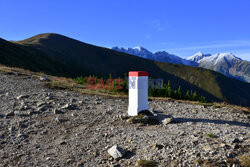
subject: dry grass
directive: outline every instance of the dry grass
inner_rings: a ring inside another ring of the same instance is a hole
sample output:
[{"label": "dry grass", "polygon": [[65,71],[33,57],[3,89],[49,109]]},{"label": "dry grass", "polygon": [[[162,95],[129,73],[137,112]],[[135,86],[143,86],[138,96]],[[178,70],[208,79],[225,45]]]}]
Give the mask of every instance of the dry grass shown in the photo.
[{"label": "dry grass", "polygon": [[206,135],[210,138],[216,138],[217,136],[215,134],[209,133]]},{"label": "dry grass", "polygon": [[196,159],[196,161],[200,166],[203,162],[203,160],[201,159]]},{"label": "dry grass", "polygon": [[250,167],[250,153],[246,153],[248,154],[245,154],[241,156],[240,156],[239,160],[240,158],[240,163],[242,167]]},{"label": "dry grass", "polygon": [[137,164],[139,165],[137,166],[144,167],[156,167],[157,166],[157,162],[152,160],[138,160]]},{"label": "dry grass", "polygon": [[33,72],[25,69],[14,67],[10,67],[4,66],[0,64],[0,73],[2,73],[14,75],[20,75],[20,76],[22,75],[34,77],[38,78],[44,73],[40,72]]}]

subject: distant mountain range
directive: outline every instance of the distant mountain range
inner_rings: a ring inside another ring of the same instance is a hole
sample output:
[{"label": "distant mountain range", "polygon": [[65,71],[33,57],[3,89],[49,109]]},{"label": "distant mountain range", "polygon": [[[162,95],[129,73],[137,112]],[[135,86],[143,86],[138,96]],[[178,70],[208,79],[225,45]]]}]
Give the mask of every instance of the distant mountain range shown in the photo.
[{"label": "distant mountain range", "polygon": [[142,47],[138,46],[137,47],[131,48],[126,48],[112,47],[112,49],[121,52],[126,53],[140,57],[152,60],[163,62],[171,63],[176,64],[180,64],[194,66],[198,66],[198,63],[188,60],[181,58],[173,54],[169,54],[169,53],[164,51],[160,51],[153,53]]},{"label": "distant mountain range", "polygon": [[[62,35],[51,33],[47,33],[45,34],[40,34],[30,38],[20,41],[7,41],[0,38],[0,64],[27,69],[34,71],[38,71],[53,75],[70,77],[85,76],[93,75],[98,76],[109,77],[109,73],[114,77],[122,77],[130,71],[137,70],[148,71],[152,78],[162,78],[166,82],[170,81],[172,89],[177,89],[180,85],[182,91],[192,90],[197,92],[199,94],[205,96],[207,100],[218,101],[225,101],[232,104],[250,106],[249,100],[250,98],[250,84],[248,83],[233,79],[211,70],[208,70],[200,67],[181,65],[190,61],[172,57],[164,52],[164,57],[168,57],[172,62],[176,59],[180,64],[167,63],[143,58],[129,54],[116,51],[111,49],[100,47],[82,42]],[[142,48],[137,48],[139,53]]]},{"label": "distant mountain range", "polygon": [[137,46],[139,47],[129,48],[125,48],[113,47],[112,49],[117,51],[134,55],[140,57],[157,61],[170,63],[187,65],[192,66],[198,66],[204,68],[213,70],[221,73],[229,77],[233,78],[247,82],[250,82],[250,62],[243,60],[242,60],[231,53],[219,53],[214,55],[208,54],[204,54],[200,52],[199,52],[192,56],[186,59],[184,59],[173,54],[170,54],[164,51],[160,51],[153,53],[142,47]]}]

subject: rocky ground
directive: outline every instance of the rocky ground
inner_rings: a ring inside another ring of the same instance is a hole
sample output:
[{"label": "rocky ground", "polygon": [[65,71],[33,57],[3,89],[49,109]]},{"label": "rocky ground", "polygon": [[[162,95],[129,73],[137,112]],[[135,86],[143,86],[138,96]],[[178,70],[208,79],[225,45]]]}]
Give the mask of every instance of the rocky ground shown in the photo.
[{"label": "rocky ground", "polygon": [[[18,76],[14,75],[0,74],[0,166],[116,166],[135,166],[138,160],[154,160],[160,166],[200,166],[204,165],[211,166],[239,166],[239,159],[240,155],[247,154],[249,147],[249,114],[234,109],[225,107],[221,108],[216,108],[212,106],[206,107],[199,105],[182,103],[174,101],[166,101],[154,100],[149,102],[150,108],[152,108],[157,112],[166,115],[173,115],[174,121],[166,125],[151,125],[131,124],[122,117],[127,113],[128,100],[106,97],[100,97],[92,95],[85,95],[63,90],[57,90],[48,88],[43,81],[26,76]],[[117,143],[124,150],[125,154],[122,158],[115,159],[110,156],[107,150]]]}]

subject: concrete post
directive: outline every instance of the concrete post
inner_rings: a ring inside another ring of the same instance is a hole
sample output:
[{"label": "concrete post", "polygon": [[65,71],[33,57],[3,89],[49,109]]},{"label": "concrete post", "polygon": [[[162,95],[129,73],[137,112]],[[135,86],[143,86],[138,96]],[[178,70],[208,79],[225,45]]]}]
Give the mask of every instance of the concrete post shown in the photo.
[{"label": "concrete post", "polygon": [[131,116],[137,116],[140,111],[147,110],[149,109],[148,104],[148,73],[144,71],[133,71],[129,72],[129,100],[128,115]]}]

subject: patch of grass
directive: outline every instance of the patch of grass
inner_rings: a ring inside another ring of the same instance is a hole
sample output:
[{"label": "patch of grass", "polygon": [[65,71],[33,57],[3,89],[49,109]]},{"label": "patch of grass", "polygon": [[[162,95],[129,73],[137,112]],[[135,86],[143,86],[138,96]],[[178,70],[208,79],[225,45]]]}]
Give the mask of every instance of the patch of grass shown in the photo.
[{"label": "patch of grass", "polygon": [[[179,100],[199,101],[200,102],[205,103],[207,102],[204,96],[199,95],[196,91],[191,90],[187,90],[185,93],[181,88],[181,85],[178,86],[178,89],[174,90],[172,85],[171,87],[170,82],[170,80],[168,80],[168,84],[164,84],[163,80],[157,84],[160,84],[159,88],[152,84],[149,84],[155,82],[155,80],[152,81],[150,76],[149,78],[149,82],[148,96],[151,97],[167,97]],[[98,89],[102,88],[103,85],[104,88],[106,83],[107,84],[113,88],[108,91],[121,93],[128,94],[128,90],[127,85],[128,87],[128,81],[127,76],[125,73],[124,79],[120,78],[119,79],[123,81],[119,83],[121,84],[117,84],[117,79],[112,79],[112,75],[110,73],[109,77],[110,76],[109,78],[105,77],[98,77],[93,74],[88,77],[87,76],[83,77],[84,76],[74,78],[73,80],[77,83],[79,84],[86,85],[91,81],[91,86],[97,87]],[[102,87],[97,86],[99,83],[97,82],[101,82]],[[110,79],[112,80],[110,84]]]},{"label": "patch of grass", "polygon": [[238,164],[239,163],[236,158],[228,158],[227,161],[227,163],[232,164]]},{"label": "patch of grass", "polygon": [[209,133],[206,135],[210,138],[217,138],[217,136],[215,134]]},{"label": "patch of grass", "polygon": [[250,153],[246,153],[248,154],[245,154],[239,157],[241,166],[244,167],[250,167]]},{"label": "patch of grass", "polygon": [[226,104],[224,103],[214,103],[213,106],[215,108],[221,108],[226,106]]},{"label": "patch of grass", "polygon": [[7,73],[11,72],[10,68],[8,68],[4,66],[0,65],[0,72]]},{"label": "patch of grass", "polygon": [[205,106],[203,107],[208,107],[213,106],[213,103],[201,103],[199,104]]},{"label": "patch of grass", "polygon": [[199,158],[200,159],[196,159],[196,162],[201,165],[203,162],[203,160]]},{"label": "patch of grass", "polygon": [[143,167],[156,167],[157,166],[157,162],[152,160],[138,160],[137,162],[138,166]]},{"label": "patch of grass", "polygon": [[216,167],[227,166],[229,165],[225,162],[221,162],[210,160],[206,159],[208,160],[204,160],[202,166],[207,167]]},{"label": "patch of grass", "polygon": [[65,78],[53,78],[55,79],[51,80],[51,82],[49,82],[48,86],[52,88],[61,89],[74,89],[72,88],[76,87],[76,85],[72,80]]}]

